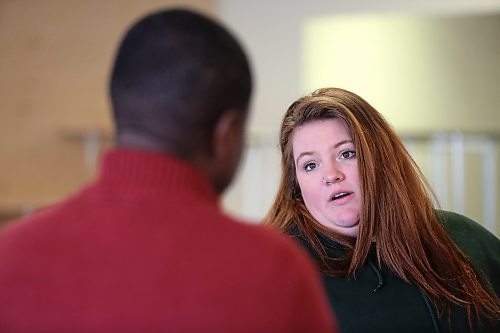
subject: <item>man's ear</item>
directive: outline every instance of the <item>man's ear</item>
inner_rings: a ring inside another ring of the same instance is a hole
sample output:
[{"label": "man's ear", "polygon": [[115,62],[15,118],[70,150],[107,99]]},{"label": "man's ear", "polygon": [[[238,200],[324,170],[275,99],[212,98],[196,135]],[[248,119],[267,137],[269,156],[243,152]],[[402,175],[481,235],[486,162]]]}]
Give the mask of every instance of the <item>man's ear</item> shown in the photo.
[{"label": "man's ear", "polygon": [[233,178],[239,164],[243,150],[244,142],[245,112],[237,110],[228,110],[221,115],[214,127],[212,138],[212,146],[209,165],[211,180],[219,194],[229,185]]},{"label": "man's ear", "polygon": [[242,144],[241,140],[242,140],[244,128],[244,117],[243,112],[235,110],[227,110],[219,118],[214,128],[212,146],[213,158],[216,160],[225,160],[233,154],[238,152],[234,150],[241,148],[236,146]]}]

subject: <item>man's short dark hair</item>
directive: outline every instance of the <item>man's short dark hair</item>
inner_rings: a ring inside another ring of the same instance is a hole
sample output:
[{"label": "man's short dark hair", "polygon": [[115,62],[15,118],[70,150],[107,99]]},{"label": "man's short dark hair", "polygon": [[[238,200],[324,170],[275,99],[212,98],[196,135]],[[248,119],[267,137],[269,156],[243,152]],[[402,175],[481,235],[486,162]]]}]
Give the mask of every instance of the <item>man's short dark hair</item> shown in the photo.
[{"label": "man's short dark hair", "polygon": [[251,75],[248,61],[239,43],[223,26],[204,16],[185,9],[175,9],[153,13],[145,17],[132,26],[122,41],[117,54],[111,78],[111,98],[118,137],[124,132],[147,138],[171,153],[181,156],[188,156],[198,149],[202,148],[208,139],[216,121],[225,110],[232,109],[246,112],[251,92]]}]

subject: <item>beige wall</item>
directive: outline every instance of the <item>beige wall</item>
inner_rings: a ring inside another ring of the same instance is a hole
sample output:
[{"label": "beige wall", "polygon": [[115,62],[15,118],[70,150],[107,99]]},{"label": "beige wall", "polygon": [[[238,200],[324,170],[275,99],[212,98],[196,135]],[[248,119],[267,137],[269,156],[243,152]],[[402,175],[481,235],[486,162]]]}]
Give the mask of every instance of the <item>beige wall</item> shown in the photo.
[{"label": "beige wall", "polygon": [[[359,94],[379,110],[403,137],[420,137],[413,145],[420,144],[425,151],[424,158],[417,161],[436,191],[443,208],[465,214],[500,234],[500,224],[499,193],[495,194],[500,173],[500,160],[495,158],[500,150],[500,93],[500,13],[476,14],[378,14],[325,15],[308,18],[303,25],[302,43],[303,47],[302,78],[301,83],[304,91],[327,86],[343,87]],[[435,141],[438,136],[448,136],[447,140]],[[451,154],[457,151],[463,149],[463,154]],[[441,150],[440,154],[433,153],[437,149]]]},{"label": "beige wall", "polygon": [[214,1],[196,0],[173,1],[161,0],[0,0],[0,221],[23,212],[52,202],[72,192],[94,175],[94,163],[86,159],[83,136],[91,130],[109,137],[112,129],[107,97],[107,80],[114,51],[124,31],[132,21],[146,12],[157,8],[181,4],[210,14],[214,12]]}]

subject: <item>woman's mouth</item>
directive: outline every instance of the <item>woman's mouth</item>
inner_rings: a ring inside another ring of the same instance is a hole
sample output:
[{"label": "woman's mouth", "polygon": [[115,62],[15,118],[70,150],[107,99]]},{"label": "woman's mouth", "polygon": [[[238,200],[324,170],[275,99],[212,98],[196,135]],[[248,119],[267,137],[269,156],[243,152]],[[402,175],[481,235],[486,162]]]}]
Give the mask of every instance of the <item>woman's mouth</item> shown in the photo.
[{"label": "woman's mouth", "polygon": [[345,197],[351,194],[350,192],[341,192],[336,194],[332,196],[331,196],[330,200],[332,201],[340,199]]},{"label": "woman's mouth", "polygon": [[338,192],[331,196],[329,202],[333,203],[335,205],[342,205],[350,201],[351,201],[353,192]]}]

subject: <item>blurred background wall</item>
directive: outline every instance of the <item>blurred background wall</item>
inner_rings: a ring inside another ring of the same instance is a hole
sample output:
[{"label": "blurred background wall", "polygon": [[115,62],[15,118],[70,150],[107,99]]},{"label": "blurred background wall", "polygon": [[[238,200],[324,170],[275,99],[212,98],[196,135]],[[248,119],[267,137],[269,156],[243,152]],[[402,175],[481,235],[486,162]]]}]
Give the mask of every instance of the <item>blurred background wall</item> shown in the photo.
[{"label": "blurred background wall", "polygon": [[173,1],[162,0],[0,0],[0,220],[6,220],[51,203],[71,193],[94,176],[96,159],[100,150],[111,143],[112,126],[107,93],[108,78],[115,50],[124,32],[132,22],[150,10],[179,4],[195,8],[212,15],[214,11],[214,1],[194,0]]},{"label": "blurred background wall", "polygon": [[123,32],[134,19],[152,9],[179,4],[198,9],[223,20],[244,43],[252,60],[256,81],[247,152],[236,181],[223,198],[224,207],[234,215],[257,220],[265,214],[274,196],[280,172],[277,144],[277,132],[282,115],[290,103],[299,96],[321,86],[339,86],[360,94],[386,116],[403,138],[408,148],[434,186],[442,207],[467,214],[500,235],[499,183],[500,90],[500,0],[378,0],[311,0],[300,2],[281,0],[214,0],[210,1],[122,0],[0,0],[0,221],[24,214],[66,196],[94,177],[99,153],[111,145],[112,131],[107,95],[107,80],[113,53]]}]

